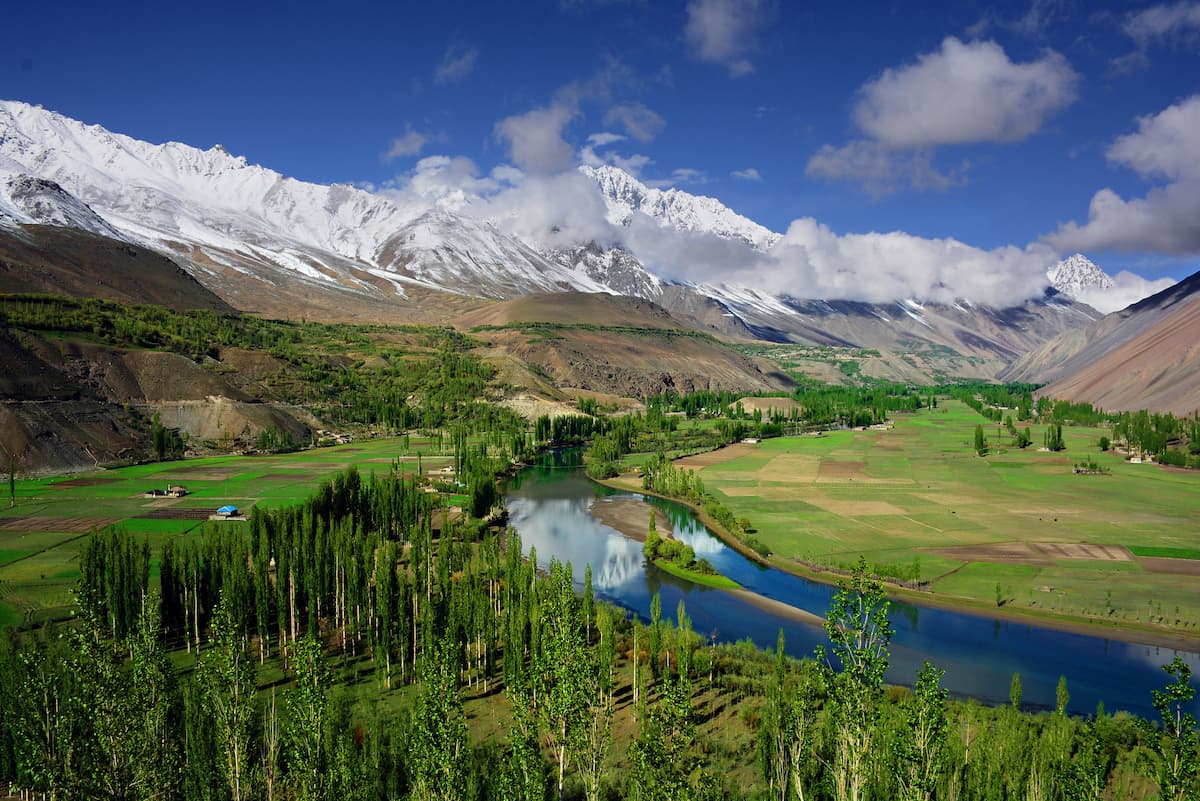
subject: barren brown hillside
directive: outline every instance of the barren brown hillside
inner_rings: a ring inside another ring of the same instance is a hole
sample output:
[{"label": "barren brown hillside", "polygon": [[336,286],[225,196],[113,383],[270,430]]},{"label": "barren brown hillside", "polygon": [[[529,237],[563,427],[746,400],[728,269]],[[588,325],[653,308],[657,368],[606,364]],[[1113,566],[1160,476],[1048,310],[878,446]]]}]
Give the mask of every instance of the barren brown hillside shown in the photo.
[{"label": "barren brown hillside", "polygon": [[177,310],[191,309],[232,310],[225,302],[203,286],[176,263],[150,250],[81,230],[53,226],[27,225],[18,230],[0,228],[0,293],[32,293],[105,299],[125,303],[164,305]]},{"label": "barren brown hillside", "polygon": [[1147,409],[1187,416],[1200,409],[1200,296],[1173,311],[1170,316],[1099,358],[1064,376],[1044,388],[1043,393],[1049,396],[1089,402],[1106,409],[1119,410]]}]

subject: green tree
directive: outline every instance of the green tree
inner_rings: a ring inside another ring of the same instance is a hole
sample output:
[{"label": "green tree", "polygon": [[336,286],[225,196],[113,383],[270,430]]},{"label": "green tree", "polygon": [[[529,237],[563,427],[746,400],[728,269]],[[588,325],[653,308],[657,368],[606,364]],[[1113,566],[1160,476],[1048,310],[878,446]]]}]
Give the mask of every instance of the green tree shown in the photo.
[{"label": "green tree", "polygon": [[286,694],[287,715],[283,732],[284,753],[288,777],[294,798],[309,801],[325,797],[324,782],[328,768],[328,761],[322,747],[326,735],[328,706],[326,697],[329,684],[329,675],[325,664],[320,640],[310,633],[294,644],[292,664],[296,677],[296,686]]},{"label": "green tree", "polygon": [[948,730],[946,711],[947,690],[939,685],[943,672],[926,661],[918,673],[912,697],[905,709],[905,728],[895,747],[898,764],[897,774],[901,790],[901,798],[907,801],[931,801],[936,797],[938,784],[946,764],[945,746]]},{"label": "green tree", "polygon": [[588,710],[588,673],[593,669],[583,636],[580,603],[574,591],[571,568],[552,558],[549,567],[549,575],[543,585],[545,594],[542,600],[539,645],[534,661],[533,682],[541,730],[556,767],[556,796],[562,799],[566,772],[575,753]]},{"label": "green tree", "polygon": [[421,687],[414,719],[409,758],[413,779],[413,798],[422,801],[456,801],[464,797],[467,783],[468,751],[468,736],[460,692],[458,643],[444,636],[437,640],[422,656],[420,667]]},{"label": "green tree", "polygon": [[986,456],[988,450],[983,430],[982,425],[977,425],[974,432],[974,448],[979,456]]},{"label": "green tree", "polygon": [[868,576],[866,560],[861,556],[849,583],[841,582],[826,616],[824,628],[831,642],[832,660],[828,659],[823,646],[817,649],[818,660],[826,665],[834,731],[834,752],[830,775],[836,801],[861,801],[866,794],[878,738],[884,675],[889,661],[888,648],[891,637],[891,626],[887,616],[890,605],[879,582]]},{"label": "green tree", "polygon": [[250,768],[255,707],[256,681],[255,668],[252,656],[246,651],[242,635],[236,625],[223,591],[212,619],[212,646],[201,661],[199,671],[206,707],[211,716],[220,757],[219,767],[234,801],[255,797]]},{"label": "green tree", "polygon": [[1147,742],[1158,758],[1157,777],[1162,801],[1195,801],[1200,798],[1200,733],[1195,716],[1186,710],[1194,697],[1195,689],[1191,683],[1192,669],[1181,657],[1177,656],[1162,669],[1174,679],[1162,690],[1152,690],[1152,702],[1161,719],[1161,728],[1147,732]]}]

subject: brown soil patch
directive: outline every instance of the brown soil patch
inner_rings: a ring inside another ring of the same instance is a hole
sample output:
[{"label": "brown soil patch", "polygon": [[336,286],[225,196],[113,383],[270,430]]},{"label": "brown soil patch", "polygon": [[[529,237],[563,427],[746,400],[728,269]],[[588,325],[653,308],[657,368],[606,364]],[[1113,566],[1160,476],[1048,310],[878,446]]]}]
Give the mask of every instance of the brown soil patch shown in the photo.
[{"label": "brown soil patch", "polygon": [[1100,545],[1085,543],[1036,543],[1037,547],[1052,558],[1073,559],[1084,559],[1104,561],[1132,561],[1132,554],[1122,546],[1114,545]]},{"label": "brown soil patch", "polygon": [[964,507],[975,506],[979,504],[979,499],[964,495],[946,494],[927,493],[925,494],[916,494],[915,497],[930,503],[941,505],[959,507]]},{"label": "brown soil patch", "polygon": [[270,473],[262,475],[258,480],[306,480],[314,478],[320,475],[312,472],[296,471],[295,472],[277,473]]},{"label": "brown soil patch", "polygon": [[[1051,566],[1057,559],[1081,559],[1101,561],[1130,561],[1133,557],[1124,547],[1113,545],[1099,545],[1086,543],[1020,542],[1010,542],[980,545],[933,549],[932,552],[955,559],[966,561]],[[1200,576],[1200,568],[1196,574]]]},{"label": "brown soil patch", "polygon": [[100,529],[118,522],[123,518],[85,518],[33,517],[14,517],[0,519],[0,530],[22,532],[41,532],[86,533],[94,529]]},{"label": "brown soil patch", "polygon": [[803,410],[803,405],[791,398],[779,397],[745,397],[736,402],[741,404],[746,413],[752,414],[756,411],[762,411],[765,415],[774,410],[788,415],[793,410]]},{"label": "brown soil patch", "polygon": [[822,463],[819,456],[799,454],[784,454],[775,457],[756,473],[760,480],[767,480],[783,483],[812,483],[817,480]]},{"label": "brown soil patch", "polygon": [[903,516],[905,511],[885,501],[837,500],[822,496],[805,496],[804,501],[826,511],[842,516],[852,517],[859,516]]},{"label": "brown soil patch", "polygon": [[341,471],[346,469],[350,466],[350,462],[332,462],[328,463],[307,461],[308,462],[286,462],[273,465],[276,469],[290,469],[311,470],[315,467],[322,467],[322,473],[333,471]]},{"label": "brown soil patch", "polygon": [[645,542],[648,526],[650,509],[654,510],[657,531],[661,537],[669,537],[673,535],[671,524],[664,512],[642,501],[628,498],[609,498],[596,500],[589,509],[592,516],[603,524],[615,529],[625,536],[640,542]]},{"label": "brown soil patch", "polygon": [[1157,557],[1138,557],[1138,561],[1150,572],[1154,573],[1193,576],[1200,576],[1200,560]]},{"label": "brown soil patch", "polygon": [[743,443],[737,443],[717,450],[682,458],[675,461],[676,466],[683,468],[700,469],[749,455],[756,451],[756,446]]},{"label": "brown soil patch", "polygon": [[1053,566],[1053,561],[1030,543],[1017,542],[932,549],[933,553],[953,559],[970,562],[984,562],[1046,566]]},{"label": "brown soil patch", "polygon": [[821,461],[817,480],[842,480],[862,478],[867,478],[863,472],[866,462],[856,461]]},{"label": "brown soil patch", "polygon": [[89,487],[112,483],[121,480],[114,478],[95,477],[93,478],[79,478],[66,481],[58,482],[52,485],[54,489],[62,489],[78,487]]},{"label": "brown soil patch", "polygon": [[187,521],[194,520],[198,521],[207,520],[216,513],[216,508],[190,508],[169,507],[154,509],[138,515],[138,519],[161,520],[182,520]]},{"label": "brown soil patch", "polygon": [[167,482],[172,483],[184,483],[188,481],[220,481],[229,479],[244,472],[244,468],[229,468],[194,467],[190,468],[179,468],[170,474],[164,474],[148,478],[148,482],[155,483]]}]

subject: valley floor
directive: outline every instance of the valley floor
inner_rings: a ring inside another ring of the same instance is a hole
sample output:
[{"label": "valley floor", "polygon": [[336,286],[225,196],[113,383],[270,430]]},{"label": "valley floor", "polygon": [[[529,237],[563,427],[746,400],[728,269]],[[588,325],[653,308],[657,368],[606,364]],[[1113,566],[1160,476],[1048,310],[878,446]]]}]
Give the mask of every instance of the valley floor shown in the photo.
[{"label": "valley floor", "polygon": [[[897,416],[894,430],[834,431],[822,435],[770,439],[676,461],[677,466],[695,469],[708,491],[738,518],[749,518],[756,537],[771,547],[773,566],[828,581],[849,570],[862,554],[876,573],[920,589],[890,591],[919,603],[950,606],[997,617],[1035,617],[1039,624],[1094,633],[1099,626],[1112,636],[1169,646],[1200,641],[1200,559],[1158,558],[1158,553],[1196,557],[1194,534],[1200,524],[1200,473],[1130,463],[1097,447],[1102,430],[1066,426],[1066,450],[1058,453],[1013,447],[994,428],[989,432],[990,454],[981,458],[972,450],[972,432],[981,418],[965,406],[948,400],[935,410]],[[1085,457],[1097,460],[1110,475],[1076,475],[1071,467]],[[1034,426],[1033,442],[1041,441],[1041,427]],[[617,483],[629,489],[637,484],[627,479]]]}]

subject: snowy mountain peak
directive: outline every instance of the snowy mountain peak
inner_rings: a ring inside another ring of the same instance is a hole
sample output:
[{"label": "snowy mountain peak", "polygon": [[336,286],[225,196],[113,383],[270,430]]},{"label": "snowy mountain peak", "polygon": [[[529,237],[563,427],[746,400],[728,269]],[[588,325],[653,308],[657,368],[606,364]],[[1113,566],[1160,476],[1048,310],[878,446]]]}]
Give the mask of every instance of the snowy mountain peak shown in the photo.
[{"label": "snowy mountain peak", "polygon": [[10,216],[14,222],[43,224],[81,229],[116,239],[126,238],[99,216],[87,205],[64,190],[57,183],[23,174],[5,177],[0,176],[0,195],[5,196],[6,202],[0,208],[0,215]]},{"label": "snowy mountain peak", "polygon": [[1058,263],[1055,269],[1049,272],[1048,276],[1053,287],[1061,293],[1077,298],[1081,293],[1091,290],[1109,290],[1115,286],[1112,278],[1083,254],[1076,253]]},{"label": "snowy mountain peak", "polygon": [[648,186],[630,174],[616,167],[605,165],[600,167],[580,166],[580,171],[598,184],[608,206],[608,220],[615,225],[630,226],[636,213],[640,212],[648,216],[661,226],[684,231],[713,234],[724,238],[740,240],[760,251],[766,251],[781,239],[780,235],[731,210],[715,198],[693,194],[677,189],[662,190]]}]

